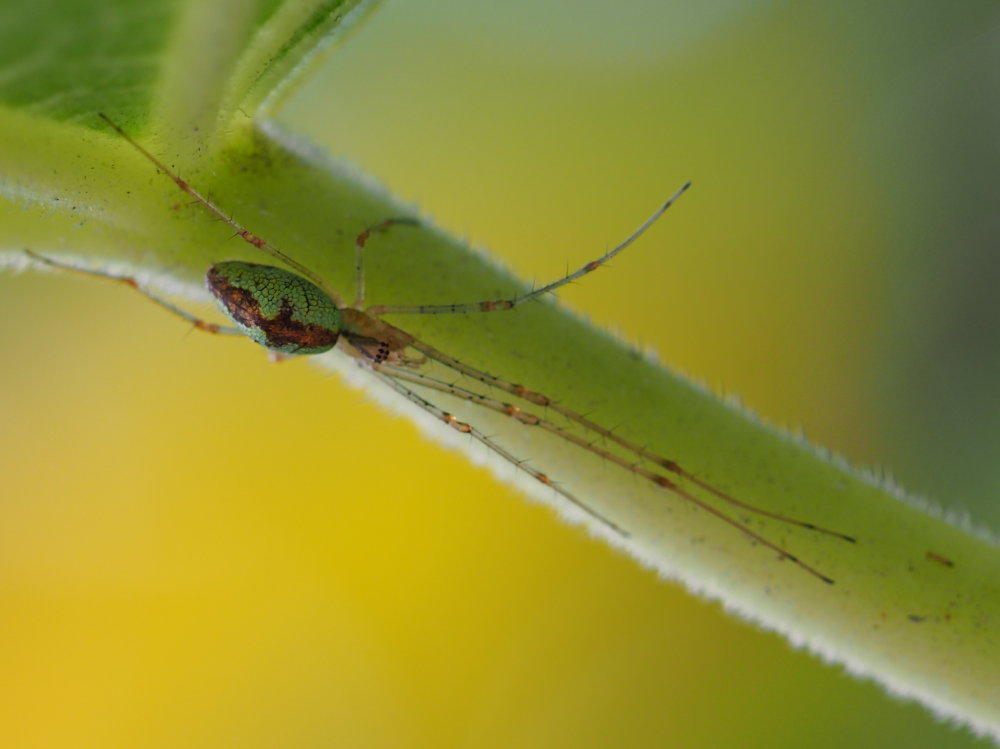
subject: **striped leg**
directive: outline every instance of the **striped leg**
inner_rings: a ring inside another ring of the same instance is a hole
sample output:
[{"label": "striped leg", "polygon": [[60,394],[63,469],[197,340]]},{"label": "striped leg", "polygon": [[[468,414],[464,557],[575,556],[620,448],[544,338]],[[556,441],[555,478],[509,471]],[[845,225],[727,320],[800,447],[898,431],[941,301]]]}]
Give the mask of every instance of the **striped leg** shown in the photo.
[{"label": "striped leg", "polygon": [[173,304],[165,299],[144,288],[136,279],[130,276],[113,274],[104,271],[71,265],[25,249],[25,254],[30,258],[40,264],[57,269],[69,271],[90,277],[122,284],[134,290],[169,312],[189,322],[195,329],[214,334],[229,335],[243,335],[242,331],[234,327],[220,325],[202,319]]}]

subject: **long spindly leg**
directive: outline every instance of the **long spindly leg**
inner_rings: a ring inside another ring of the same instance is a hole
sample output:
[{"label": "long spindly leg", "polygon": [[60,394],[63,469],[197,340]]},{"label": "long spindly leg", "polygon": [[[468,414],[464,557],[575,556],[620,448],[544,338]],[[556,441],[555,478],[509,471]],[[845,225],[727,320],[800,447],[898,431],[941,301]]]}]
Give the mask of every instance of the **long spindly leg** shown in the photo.
[{"label": "long spindly leg", "polygon": [[176,173],[134,139],[105,114],[99,113],[100,117],[143,156],[168,177],[183,191],[233,229],[237,235],[253,246],[263,251],[294,269],[318,286],[340,307],[345,306],[341,297],[322,280],[318,275],[265,240],[247,229],[208,198]]},{"label": "long spindly leg", "polygon": [[364,252],[366,243],[372,234],[385,232],[393,225],[404,225],[417,226],[420,222],[411,218],[402,217],[386,219],[360,233],[355,240],[355,300],[352,306],[355,309],[361,309],[364,303],[365,293]]},{"label": "long spindly leg", "polygon": [[376,375],[396,391],[418,406],[457,431],[468,435],[514,466],[555,491],[577,507],[616,533],[627,538],[629,533],[611,520],[586,505],[546,474],[533,468],[524,461],[517,458],[484,433],[427,400],[404,384],[398,370],[375,364],[372,368]]},{"label": "long spindly leg", "polygon": [[688,181],[639,227],[623,241],[600,257],[587,263],[577,270],[559,279],[525,294],[504,300],[492,300],[468,303],[420,305],[383,305],[370,307],[367,312],[375,317],[387,314],[460,314],[508,310],[549,293],[601,267],[634,242],[652,226],[680,197],[692,184]]},{"label": "long spindly leg", "polygon": [[[620,455],[593,443],[535,414],[523,410],[517,406],[424,374],[387,366],[382,366],[379,371],[397,380],[401,380],[451,395],[512,418],[522,424],[545,430],[634,474],[650,481],[658,487],[671,492],[739,530],[754,541],[776,552],[780,558],[788,559],[808,573],[829,584],[835,582],[787,550],[768,540],[739,521],[714,507],[677,484],[667,477],[628,461]],[[821,530],[810,524],[803,524],[734,500],[737,506],[769,517],[803,526],[812,530]],[[698,486],[707,486],[699,481]]]},{"label": "long spindly leg", "polygon": [[431,359],[435,360],[460,373],[487,385],[509,393],[538,406],[550,409],[605,439],[697,486],[732,505],[757,514],[838,538],[852,543],[856,540],[848,535],[763,509],[737,499],[706,482],[685,469],[675,461],[656,454],[541,393],[474,368],[418,340],[414,340],[410,345]]},{"label": "long spindly leg", "polygon": [[234,327],[220,325],[202,319],[192,314],[144,288],[133,276],[115,274],[95,269],[84,268],[61,262],[29,250],[25,248],[24,253],[33,260],[44,265],[98,279],[122,284],[132,289],[166,310],[190,323],[195,329],[214,334],[229,335],[243,335],[242,331]]}]

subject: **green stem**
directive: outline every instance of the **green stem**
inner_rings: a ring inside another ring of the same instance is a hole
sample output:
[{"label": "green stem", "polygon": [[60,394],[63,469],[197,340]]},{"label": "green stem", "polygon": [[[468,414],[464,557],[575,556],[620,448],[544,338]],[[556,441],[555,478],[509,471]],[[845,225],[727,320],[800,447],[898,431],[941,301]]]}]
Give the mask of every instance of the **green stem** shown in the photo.
[{"label": "green stem", "polygon": [[[524,455],[587,506],[627,531],[627,538],[580,512],[553,491],[427,416],[338,351],[316,359],[372,392],[381,402],[418,420],[432,436],[490,462],[497,473],[664,575],[815,652],[987,732],[1000,736],[996,675],[1000,670],[996,614],[1000,607],[1000,555],[995,544],[934,516],[890,487],[759,421],[677,376],[551,302],[543,301],[505,312],[443,316],[404,316],[392,322],[460,361],[547,394],[597,423],[617,425],[616,433],[678,463],[701,480],[747,503],[855,536],[856,544],[727,507],[687,481],[687,489],[837,581],[828,586],[678,495],[553,436],[441,393],[435,402],[490,435],[514,455]],[[137,263],[174,288],[195,290],[206,267],[216,260],[238,258],[268,262],[254,247],[227,240],[231,230],[179,196],[174,185],[113,134],[92,132],[82,141],[76,128],[51,125],[31,131],[10,114],[0,120],[24,139],[45,140],[51,148],[72,132],[77,159],[46,188],[45,166],[25,158],[21,179],[33,179],[38,195],[47,195],[49,245],[35,232],[33,249],[51,253],[65,237],[99,267],[124,259]],[[185,176],[245,224],[351,297],[353,278],[353,231],[408,211],[353,174],[305,149],[266,122],[234,130],[209,170]],[[426,224],[421,228],[398,227],[369,244],[368,291],[371,304],[449,303],[510,297],[526,288],[495,264]],[[669,221],[643,241],[669,242]],[[68,214],[89,216],[82,226],[69,230]],[[21,261],[17,253],[8,253],[4,262]]]}]

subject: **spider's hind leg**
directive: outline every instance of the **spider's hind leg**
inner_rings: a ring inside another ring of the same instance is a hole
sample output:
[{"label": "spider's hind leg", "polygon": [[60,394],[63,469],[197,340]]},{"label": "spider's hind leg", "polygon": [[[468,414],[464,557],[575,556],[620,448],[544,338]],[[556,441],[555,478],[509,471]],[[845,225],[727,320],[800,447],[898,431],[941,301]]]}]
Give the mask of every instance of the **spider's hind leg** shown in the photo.
[{"label": "spider's hind leg", "polygon": [[28,249],[24,249],[25,254],[35,262],[49,267],[72,272],[93,278],[119,283],[132,289],[169,312],[191,324],[195,329],[212,334],[231,335],[243,335],[242,331],[235,327],[220,325],[203,319],[175,305],[164,298],[146,289],[135,277],[124,274],[116,274],[100,270],[80,267],[51,258]]}]

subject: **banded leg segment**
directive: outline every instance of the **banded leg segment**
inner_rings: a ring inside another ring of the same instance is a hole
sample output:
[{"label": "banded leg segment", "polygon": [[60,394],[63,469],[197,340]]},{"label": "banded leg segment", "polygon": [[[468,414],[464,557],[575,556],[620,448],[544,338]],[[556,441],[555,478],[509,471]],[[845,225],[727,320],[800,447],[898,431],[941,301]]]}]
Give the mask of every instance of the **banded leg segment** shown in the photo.
[{"label": "banded leg segment", "polygon": [[546,395],[472,367],[416,339],[410,345],[428,357],[441,363],[453,370],[485,384],[503,391],[541,407],[548,408],[607,440],[697,486],[723,501],[753,513],[853,543],[855,539],[848,535],[763,509],[737,499],[713,486],[684,469],[675,461],[663,457],[652,452],[552,399]]},{"label": "banded leg segment", "polygon": [[364,251],[366,243],[372,234],[386,232],[391,226],[400,225],[418,226],[419,222],[415,219],[402,217],[386,219],[360,233],[355,240],[355,299],[352,308],[360,310],[364,303],[365,295]]},{"label": "banded leg segment", "polygon": [[399,393],[428,413],[457,431],[468,435],[511,464],[543,484],[549,487],[589,515],[621,536],[628,537],[629,533],[609,519],[586,505],[546,474],[531,467],[526,462],[519,459],[475,427],[459,420],[455,416],[433,404],[402,383],[401,370],[375,365],[371,367],[378,377]]},{"label": "banded leg segment", "polygon": [[[519,407],[429,376],[392,367],[382,367],[381,371],[391,377],[425,387],[463,399],[485,408],[508,416],[524,425],[538,427],[588,451],[595,455],[651,482],[658,487],[670,492],[739,530],[753,541],[776,552],[780,558],[787,559],[808,573],[829,584],[833,584],[833,580],[809,565],[784,548],[768,540],[736,519],[726,514],[683,488],[667,477],[630,462],[618,454],[594,444],[571,432],[537,415],[523,410]],[[793,523],[783,517],[734,500],[734,504],[765,516]],[[809,524],[803,524],[806,528],[823,531]]]},{"label": "banded leg segment", "polygon": [[119,283],[132,289],[174,315],[189,322],[195,329],[212,334],[231,335],[243,335],[242,331],[234,327],[221,325],[207,321],[192,314],[143,287],[136,279],[130,276],[114,274],[94,269],[83,268],[58,261],[25,248],[24,253],[34,261],[47,266],[102,280]]},{"label": "banded leg segment", "polygon": [[145,158],[168,177],[184,192],[233,229],[239,237],[251,245],[263,251],[294,269],[322,289],[340,307],[344,306],[342,298],[311,270],[283,252],[261,237],[248,230],[207,197],[171,169],[127,133],[105,114],[99,112],[99,117],[103,120],[131,145]]},{"label": "banded leg segment", "polygon": [[623,241],[600,257],[589,262],[574,272],[523,295],[504,300],[496,300],[468,303],[420,305],[383,305],[370,307],[367,312],[375,317],[387,314],[459,314],[508,310],[549,293],[600,268],[644,234],[680,197],[691,185],[690,181],[686,183],[637,229]]}]

